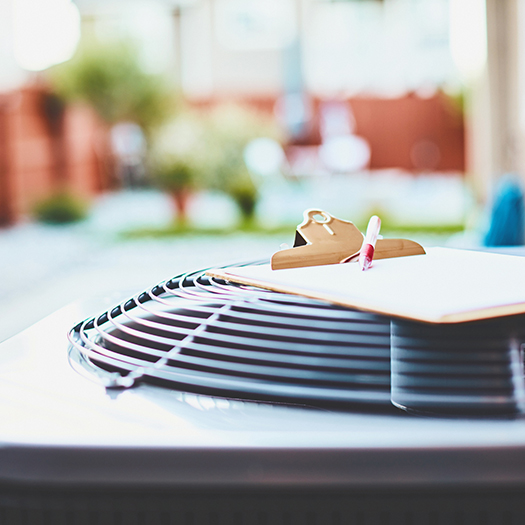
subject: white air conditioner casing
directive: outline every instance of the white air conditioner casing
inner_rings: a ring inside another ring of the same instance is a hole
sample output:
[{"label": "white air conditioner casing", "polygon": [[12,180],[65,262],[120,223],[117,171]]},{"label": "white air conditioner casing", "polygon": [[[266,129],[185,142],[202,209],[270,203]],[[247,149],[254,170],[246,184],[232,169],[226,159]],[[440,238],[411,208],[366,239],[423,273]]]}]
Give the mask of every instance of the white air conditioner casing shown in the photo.
[{"label": "white air conditioner casing", "polygon": [[[68,306],[0,345],[0,516],[11,516],[6,523],[37,523],[47,515],[67,523],[91,513],[104,523],[121,523],[127,512],[142,514],[163,524],[162,516],[187,516],[181,523],[299,523],[308,513],[322,524],[329,514],[333,523],[364,517],[362,523],[376,523],[386,511],[393,523],[420,523],[403,521],[413,510],[423,523],[444,523],[459,512],[496,517],[522,517],[525,489],[525,423],[521,416],[506,418],[436,418],[408,415],[401,411],[374,413],[329,410],[223,398],[187,393],[144,384],[125,390],[107,389],[72,367],[69,361],[67,333],[76,322],[105,307],[86,303]],[[112,493],[110,511],[106,500]],[[241,506],[250,501],[251,508]]]}]

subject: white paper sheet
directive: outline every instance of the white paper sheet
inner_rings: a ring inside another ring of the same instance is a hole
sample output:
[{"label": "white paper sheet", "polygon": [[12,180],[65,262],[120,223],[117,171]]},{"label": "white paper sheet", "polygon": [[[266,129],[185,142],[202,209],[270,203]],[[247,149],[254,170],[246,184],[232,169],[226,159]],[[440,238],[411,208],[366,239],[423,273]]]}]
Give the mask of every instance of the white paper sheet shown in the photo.
[{"label": "white paper sheet", "polygon": [[273,290],[296,294],[381,313],[429,322],[460,322],[525,312],[525,257],[443,248],[429,248],[426,255],[422,255],[376,260],[368,271],[361,271],[357,263],[318,266],[280,270],[272,270],[269,265],[245,267],[210,271],[212,275]]}]

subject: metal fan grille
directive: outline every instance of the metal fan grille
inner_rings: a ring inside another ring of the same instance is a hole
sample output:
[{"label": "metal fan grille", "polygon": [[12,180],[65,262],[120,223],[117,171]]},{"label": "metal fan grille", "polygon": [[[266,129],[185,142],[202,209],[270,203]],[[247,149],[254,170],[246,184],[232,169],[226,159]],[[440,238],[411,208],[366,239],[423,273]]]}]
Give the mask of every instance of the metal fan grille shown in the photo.
[{"label": "metal fan grille", "polygon": [[80,323],[68,334],[73,347],[70,355],[96,373],[106,386],[125,388],[140,382],[152,382],[180,390],[247,399],[264,399],[315,405],[390,406],[390,318],[331,305],[304,298],[237,285],[208,277],[203,271],[181,275],[157,285],[100,316]]},{"label": "metal fan grille", "polygon": [[432,325],[402,320],[392,321],[391,330],[392,401],[397,406],[411,410],[430,413],[488,415],[525,412],[525,390],[523,356],[523,344],[525,340],[525,315],[517,315],[453,325]]}]

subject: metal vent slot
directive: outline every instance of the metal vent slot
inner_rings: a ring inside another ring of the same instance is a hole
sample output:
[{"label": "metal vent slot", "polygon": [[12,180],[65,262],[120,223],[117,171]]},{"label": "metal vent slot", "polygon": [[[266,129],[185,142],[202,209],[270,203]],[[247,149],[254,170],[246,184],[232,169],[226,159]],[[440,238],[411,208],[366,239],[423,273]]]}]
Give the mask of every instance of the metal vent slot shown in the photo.
[{"label": "metal vent slot", "polygon": [[228,348],[223,348],[220,353],[212,346],[200,344],[193,344],[181,352],[182,354],[235,362],[270,364],[277,366],[287,366],[297,368],[309,369],[342,370],[372,370],[383,373],[389,373],[390,369],[390,358],[386,359],[373,361],[362,359],[348,359],[336,358],[317,355],[313,357],[307,354],[301,354],[271,353],[253,350],[247,351]]}]

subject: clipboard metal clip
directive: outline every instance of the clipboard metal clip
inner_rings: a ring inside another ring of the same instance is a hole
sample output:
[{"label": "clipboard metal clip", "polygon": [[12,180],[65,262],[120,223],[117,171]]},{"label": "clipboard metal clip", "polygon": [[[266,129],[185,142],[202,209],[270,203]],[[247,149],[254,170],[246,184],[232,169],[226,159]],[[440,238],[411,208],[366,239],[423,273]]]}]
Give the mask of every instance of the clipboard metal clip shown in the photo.
[{"label": "clipboard metal clip", "polygon": [[[271,257],[271,266],[273,270],[343,263],[356,261],[363,242],[364,236],[352,222],[339,219],[320,209],[308,209],[303,214],[304,220],[297,228],[293,248],[278,251]],[[374,259],[390,258],[425,254],[423,247],[416,242],[404,239],[378,239],[375,246]]]}]

